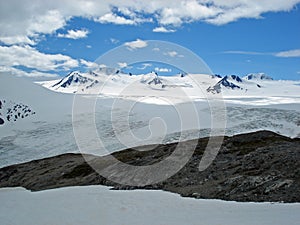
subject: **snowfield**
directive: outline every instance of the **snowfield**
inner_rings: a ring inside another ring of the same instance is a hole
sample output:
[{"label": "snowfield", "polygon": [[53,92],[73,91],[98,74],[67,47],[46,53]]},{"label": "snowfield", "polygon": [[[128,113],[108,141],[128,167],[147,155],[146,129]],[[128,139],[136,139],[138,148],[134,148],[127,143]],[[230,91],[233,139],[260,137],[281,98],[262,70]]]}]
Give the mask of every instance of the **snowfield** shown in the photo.
[{"label": "snowfield", "polygon": [[[224,134],[229,135],[267,129],[291,137],[300,137],[300,87],[296,81],[276,81],[268,79],[263,80],[257,75],[250,80],[231,76],[225,79],[230,83],[234,83],[244,89],[233,89],[223,86],[221,94],[215,94],[205,91],[208,86],[212,87],[222,79],[216,76],[204,75],[190,75],[170,77],[158,77],[154,74],[134,76],[115,74],[111,78],[117,78],[105,88],[116,85],[110,89],[115,94],[122,91],[127,78],[135,80],[124,92],[125,94],[117,97],[106,92],[102,95],[61,93],[62,87],[55,91],[45,88],[47,81],[36,85],[30,81],[0,73],[0,95],[2,100],[28,106],[35,114],[16,121],[6,121],[0,128],[0,167],[70,152],[78,153],[83,149],[78,149],[74,132],[74,125],[80,127],[86,135],[91,131],[91,127],[96,126],[97,134],[104,145],[100,147],[91,135],[84,139],[86,147],[83,152],[98,155],[105,155],[109,153],[130,147],[156,143],[165,143],[208,136],[211,134],[212,114],[214,110],[211,105],[214,97],[223,104],[225,113]],[[74,83],[75,72],[60,80],[51,82],[52,86],[61,81],[68,81],[67,77],[74,76],[70,85],[79,86],[87,84]],[[72,112],[75,98],[84,104],[76,114],[76,118]],[[197,83],[203,84],[202,91],[196,92],[192,82],[198,79]],[[160,82],[170,85],[172,79],[177,86],[162,88]],[[101,74],[96,79],[107,79],[109,75]],[[70,91],[75,87],[66,86],[65,91]],[[190,91],[189,95],[182,96],[181,93],[187,93]],[[210,96],[213,98],[204,98],[203,94]],[[257,88],[256,83],[260,84],[263,88]],[[89,77],[96,76],[90,73]],[[85,81],[84,75],[81,80]],[[2,109],[1,113],[6,114]]]},{"label": "snowfield", "polygon": [[212,225],[280,225],[284,224],[295,225],[300,221],[300,203],[289,204],[277,203],[247,203],[229,202],[218,200],[210,200],[183,198],[176,194],[160,191],[139,190],[123,191],[115,191],[103,186],[87,186],[83,187],[72,187],[36,192],[31,192],[21,188],[6,188],[0,189],[0,218],[1,224],[21,225],[44,224],[42,225],[58,224],[65,225],[69,224],[76,225],[88,224],[133,225],[171,224]]},{"label": "snowfield", "polygon": [[[30,81],[0,73],[0,100],[13,105],[20,105],[24,112],[30,109],[34,114],[23,118],[21,113],[17,120],[6,121],[9,105],[2,108],[0,116],[4,122],[0,127],[0,167],[70,152],[76,153],[83,152],[77,145],[73,130],[79,126],[84,136],[84,153],[103,155],[126,148],[154,143],[164,143],[210,136],[213,122],[219,125],[219,120],[224,122],[224,134],[229,135],[267,129],[291,137],[300,137],[300,82],[292,81],[275,81],[267,78],[261,74],[249,76],[242,78],[231,76],[221,78],[217,76],[189,74],[184,76],[160,77],[153,73],[139,76],[123,75],[111,70],[112,76],[105,74],[82,74],[75,72],[60,80],[46,81],[35,84]],[[31,192],[21,188],[0,188],[0,218],[1,224],[128,224],[231,224],[262,224],[267,225],[298,224],[300,204],[262,203],[243,203],[183,198],[178,195],[159,191],[112,191],[102,186],[89,186],[85,187],[73,187],[37,192]],[[213,121],[212,116],[216,111],[223,112],[225,117]],[[91,132],[94,126],[102,143],[100,147]],[[221,103],[219,108],[212,104],[215,99]],[[75,112],[76,100],[82,104]]]}]

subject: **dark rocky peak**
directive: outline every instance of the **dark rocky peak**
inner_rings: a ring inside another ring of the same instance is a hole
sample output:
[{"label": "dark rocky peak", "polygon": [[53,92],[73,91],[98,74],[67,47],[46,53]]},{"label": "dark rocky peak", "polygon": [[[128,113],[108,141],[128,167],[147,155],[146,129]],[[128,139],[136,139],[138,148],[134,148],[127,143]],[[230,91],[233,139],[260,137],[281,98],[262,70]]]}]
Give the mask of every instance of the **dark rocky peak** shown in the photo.
[{"label": "dark rocky peak", "polygon": [[252,73],[247,75],[243,78],[245,79],[248,80],[273,80],[273,78],[269,76],[264,73]]}]

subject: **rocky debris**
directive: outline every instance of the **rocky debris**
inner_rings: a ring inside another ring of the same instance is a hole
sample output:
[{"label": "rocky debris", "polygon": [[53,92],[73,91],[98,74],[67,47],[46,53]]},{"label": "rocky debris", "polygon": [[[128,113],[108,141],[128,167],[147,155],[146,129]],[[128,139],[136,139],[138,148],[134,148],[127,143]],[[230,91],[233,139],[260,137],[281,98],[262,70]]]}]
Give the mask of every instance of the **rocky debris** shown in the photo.
[{"label": "rocky debris", "polygon": [[2,125],[6,123],[7,122],[15,122],[20,119],[23,119],[30,116],[35,114],[35,113],[30,107],[26,105],[21,103],[17,103],[10,101],[4,100],[0,100],[0,125]]},{"label": "rocky debris", "polygon": [[[10,166],[0,169],[0,187],[12,187],[21,186],[34,191],[60,187],[80,185],[94,185],[98,184],[111,186],[115,189],[158,189],[178,193],[183,196],[197,198],[218,199],[239,201],[272,202],[300,202],[300,139],[291,139],[269,131],[259,131],[253,133],[237,135],[232,137],[225,137],[223,144],[216,158],[208,168],[200,173],[198,169],[201,158],[208,142],[208,138],[202,138],[198,140],[198,144],[188,163],[177,173],[164,181],[155,184],[144,186],[128,186],[114,183],[98,174],[94,169],[103,170],[111,167],[113,163],[108,156],[99,157],[85,154],[85,160],[81,154],[66,154],[53,157]],[[151,165],[164,159],[172,153],[176,147],[177,143],[157,145],[152,151],[146,146],[139,147],[141,151],[129,149],[113,153],[114,157],[125,163],[137,166]],[[126,171],[119,175],[112,168],[111,173],[115,176],[126,176]],[[132,173],[130,179],[138,179]],[[90,165],[96,165],[93,169]]]}]

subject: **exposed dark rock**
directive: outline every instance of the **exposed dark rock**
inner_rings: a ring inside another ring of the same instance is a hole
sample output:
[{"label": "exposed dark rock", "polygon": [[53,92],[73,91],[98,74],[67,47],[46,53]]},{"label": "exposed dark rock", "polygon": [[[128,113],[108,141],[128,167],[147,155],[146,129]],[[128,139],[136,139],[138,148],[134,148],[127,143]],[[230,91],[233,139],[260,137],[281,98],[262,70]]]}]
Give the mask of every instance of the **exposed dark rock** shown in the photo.
[{"label": "exposed dark rock", "polygon": [[[207,88],[207,92],[210,92],[214,94],[217,94],[222,92],[222,87],[223,87],[234,90],[235,89],[244,89],[239,86],[227,80],[230,77],[226,76],[225,77],[221,79],[218,83],[213,86],[211,86]],[[241,78],[237,77],[239,76],[231,75],[231,78],[237,81],[238,82],[242,82]]]},{"label": "exposed dark rock", "polygon": [[230,77],[234,80],[236,80],[236,81],[241,83],[242,82],[243,82],[241,78],[239,76],[235,75],[231,75]]},{"label": "exposed dark rock", "polygon": [[[266,130],[252,133],[238,135],[231,137],[225,137],[223,144],[216,158],[210,166],[202,172],[198,171],[199,164],[209,138],[202,138],[198,140],[198,144],[188,163],[177,173],[164,181],[154,184],[140,187],[117,184],[99,175],[90,165],[97,165],[97,170],[108,169],[113,163],[108,156],[99,157],[85,154],[85,160],[81,154],[66,154],[53,157],[10,166],[0,169],[0,187],[10,187],[21,186],[34,191],[60,187],[79,185],[93,185],[98,184],[111,186],[115,189],[159,189],[177,193],[187,197],[200,198],[208,198],[241,201],[251,201],[260,202],[267,201],[276,202],[280,201],[287,202],[300,202],[300,139],[291,139]],[[139,166],[150,165],[158,162],[166,158],[173,152],[177,145],[175,142],[171,144],[159,145],[150,151],[148,146],[139,147],[141,151],[129,149],[111,154],[117,159],[128,164]],[[122,174],[113,174],[117,176],[124,176],[126,171]],[[132,179],[137,178],[133,175]]]},{"label": "exposed dark rock", "polygon": [[273,80],[273,78],[263,73],[259,73],[255,74],[249,74],[244,77],[244,79],[249,80]]},{"label": "exposed dark rock", "polygon": [[16,121],[21,118],[24,118],[29,116],[35,114],[35,112],[29,108],[30,107],[26,105],[21,103],[16,103],[11,101],[7,101],[3,100],[4,101],[0,101],[2,105],[1,104],[0,111],[0,115],[2,116],[2,120],[6,121],[7,122],[12,122]]},{"label": "exposed dark rock", "polygon": [[1,117],[0,120],[0,125],[3,125],[5,122]]},{"label": "exposed dark rock", "polygon": [[214,78],[215,77],[222,78],[222,76],[218,74],[216,74],[212,77]]}]

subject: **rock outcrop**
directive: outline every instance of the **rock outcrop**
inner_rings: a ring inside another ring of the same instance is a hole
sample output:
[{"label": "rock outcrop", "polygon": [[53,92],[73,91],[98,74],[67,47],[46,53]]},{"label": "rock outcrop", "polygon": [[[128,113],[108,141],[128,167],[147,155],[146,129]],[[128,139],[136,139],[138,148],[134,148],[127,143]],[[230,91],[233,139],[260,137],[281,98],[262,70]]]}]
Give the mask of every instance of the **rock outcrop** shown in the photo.
[{"label": "rock outcrop", "polygon": [[[21,186],[31,190],[36,191],[60,187],[79,185],[94,185],[98,184],[111,186],[115,189],[159,189],[177,193],[183,196],[196,198],[232,200],[236,201],[275,202],[300,202],[300,139],[292,139],[267,131],[260,131],[252,133],[238,135],[231,137],[225,137],[223,144],[216,158],[210,166],[202,172],[197,169],[209,138],[202,138],[198,140],[198,144],[188,163],[177,173],[164,181],[154,184],[140,187],[120,185],[100,176],[86,161],[93,162],[93,165],[99,165],[98,169],[107,169],[111,163],[110,158],[106,156],[101,157],[89,155],[71,154],[66,154],[53,157],[10,166],[0,169],[0,187],[10,187]],[[162,160],[173,152],[177,144],[158,145],[151,151],[146,150],[149,146],[140,147],[141,151],[129,149],[111,154],[121,161],[133,165],[140,166],[153,164]]]}]

